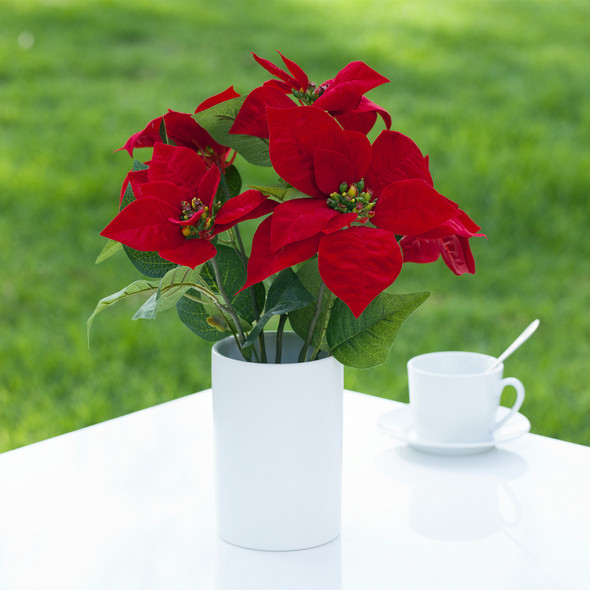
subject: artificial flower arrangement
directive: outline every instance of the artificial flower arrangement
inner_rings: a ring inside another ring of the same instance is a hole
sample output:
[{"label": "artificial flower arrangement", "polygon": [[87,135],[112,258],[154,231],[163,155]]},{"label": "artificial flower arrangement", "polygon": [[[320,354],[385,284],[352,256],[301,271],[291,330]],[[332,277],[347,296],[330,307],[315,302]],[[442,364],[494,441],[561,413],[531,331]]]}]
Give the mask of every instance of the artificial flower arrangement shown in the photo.
[{"label": "artificial flower arrangement", "polygon": [[[232,335],[246,361],[268,362],[263,333],[270,320],[277,331],[277,359],[280,363],[280,343],[287,321],[304,342],[299,362],[314,360],[320,353],[331,354],[344,365],[364,368],[383,363],[404,320],[428,297],[428,293],[395,294],[389,291],[405,263],[429,263],[441,258],[456,276],[476,271],[469,241],[480,229],[457,204],[434,190],[427,158],[410,138],[392,129],[389,112],[366,98],[364,93],[389,81],[361,61],[349,63],[332,79],[316,86],[298,65],[281,54],[286,70],[254,54],[255,60],[274,77],[243,97],[231,87],[201,103],[193,114],[169,111],[129,138],[123,147],[132,157],[136,148],[153,148],[148,162],[135,161],[123,184],[118,213],[100,234],[109,239],[98,259],[102,261],[122,248],[144,278],[101,300],[88,321],[88,330],[97,313],[123,299],[142,293],[150,295],[133,318],[153,319],[162,311],[175,307],[182,322],[201,338],[212,342]],[[236,153],[252,165],[272,167],[279,178],[272,186],[250,183],[244,191],[236,160]],[[261,219],[253,236],[249,257],[239,228],[243,221]],[[372,143],[366,136],[380,117],[385,128]]]}]

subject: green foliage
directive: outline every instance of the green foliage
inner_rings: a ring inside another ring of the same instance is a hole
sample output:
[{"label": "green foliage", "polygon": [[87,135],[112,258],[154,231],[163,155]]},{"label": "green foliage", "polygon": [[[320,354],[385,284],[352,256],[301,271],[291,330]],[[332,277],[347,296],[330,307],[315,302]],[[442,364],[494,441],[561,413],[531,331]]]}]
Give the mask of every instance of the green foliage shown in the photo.
[{"label": "green foliage", "polygon": [[347,366],[358,368],[369,368],[384,363],[388,353],[403,323],[411,313],[421,305],[428,297],[430,293],[417,293],[402,295],[394,295],[386,293],[382,293],[373,300],[359,318],[355,318],[349,308],[339,300],[335,301],[328,326],[327,333],[327,339],[330,350],[336,359]]},{"label": "green foliage", "polygon": [[[125,256],[113,256],[98,267],[92,264],[103,243],[98,235],[116,211],[122,181],[131,165],[126,153],[112,151],[168,108],[190,113],[201,100],[222,90],[227,80],[242,94],[270,77],[251,59],[250,50],[277,63],[275,48],[302,65],[316,83],[324,81],[349,62],[360,58],[393,81],[367,96],[393,113],[393,128],[412,137],[429,157],[436,187],[481,223],[489,239],[473,243],[478,274],[456,278],[440,263],[405,266],[391,292],[432,291],[430,299],[404,325],[386,362],[373,370],[345,370],[346,387],[407,402],[406,360],[425,351],[462,349],[497,354],[536,316],[542,320],[536,335],[506,362],[506,374],[520,377],[528,392],[522,411],[530,420],[534,432],[590,445],[589,333],[590,237],[587,231],[590,154],[585,148],[590,120],[586,75],[590,10],[587,0],[499,0],[474,4],[463,0],[408,0],[371,7],[359,0],[220,2],[173,0],[163,3],[99,0],[3,0],[0,42],[0,173],[1,177],[0,258],[3,280],[0,289],[0,450],[6,450],[209,387],[210,345],[181,328],[174,313],[161,314],[156,322],[129,322],[138,305],[130,296],[93,324],[91,351],[87,350],[84,325],[97,299],[138,277]],[[274,184],[275,176],[260,179],[237,157],[244,183]],[[257,35],[235,35],[235,23]],[[342,30],[355,32],[342,43]],[[34,44],[22,42],[24,32]]]},{"label": "green foliage", "polygon": [[295,273],[291,268],[287,268],[279,273],[269,289],[264,313],[262,315],[250,333],[245,343],[245,347],[252,346],[272,316],[285,314],[305,307],[313,301],[313,297],[305,288]]},{"label": "green foliage", "polygon": [[246,97],[242,96],[223,102],[208,109],[194,114],[195,120],[210,133],[214,140],[223,145],[233,148],[249,163],[260,166],[271,166],[270,159],[268,153],[268,140],[257,137],[228,133]]}]

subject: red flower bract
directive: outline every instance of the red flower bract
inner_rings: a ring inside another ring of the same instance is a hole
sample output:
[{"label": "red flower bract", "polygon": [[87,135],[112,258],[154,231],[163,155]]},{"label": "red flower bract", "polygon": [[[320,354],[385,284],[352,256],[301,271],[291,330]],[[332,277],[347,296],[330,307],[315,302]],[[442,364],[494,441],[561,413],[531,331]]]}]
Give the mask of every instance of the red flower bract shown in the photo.
[{"label": "red flower bract", "polygon": [[[215,235],[232,227],[238,222],[262,216],[272,211],[275,204],[255,189],[247,191],[222,204],[214,201],[220,180],[220,173],[217,167],[208,168],[204,160],[193,151],[184,147],[155,143],[153,155],[147,174],[143,171],[138,179],[130,178],[136,200],[125,207],[100,234],[106,237],[118,241],[134,249],[144,251],[157,251],[162,258],[174,263],[194,268],[215,256],[216,250],[211,240]],[[140,182],[147,177],[147,182]]]},{"label": "red flower bract", "polygon": [[270,156],[274,169],[285,181],[311,197],[284,202],[277,206],[272,216],[261,224],[254,237],[246,287],[282,269],[304,261],[317,253],[320,274],[327,287],[348,305],[357,318],[372,300],[396,279],[402,267],[403,259],[397,236],[412,235],[427,235],[462,214],[457,205],[437,192],[432,186],[427,160],[412,140],[398,132],[383,131],[372,146],[365,136],[355,131],[345,130],[327,113],[317,108],[296,107],[289,109],[267,109],[270,137]]},{"label": "red flower bract", "polygon": [[[164,130],[168,139],[173,145],[186,147],[196,152],[210,165],[215,164],[223,169],[227,163],[227,158],[230,148],[221,145],[214,140],[207,131],[200,126],[194,119],[192,114],[169,110],[166,114],[151,121],[143,130],[132,135],[121,149],[126,149],[132,157],[134,148],[151,147],[156,143],[163,141],[162,134]],[[200,112],[227,100],[241,96],[231,87],[221,93],[207,99],[196,108],[195,113]]]},{"label": "red flower bract", "polygon": [[253,54],[256,61],[269,72],[278,79],[269,80],[262,86],[253,90],[246,99],[231,129],[231,133],[252,135],[264,138],[268,137],[268,127],[266,119],[266,107],[279,108],[293,108],[294,102],[286,96],[290,94],[302,105],[310,105],[329,112],[346,128],[366,134],[372,129],[378,114],[382,117],[388,129],[391,125],[391,117],[386,111],[365,97],[365,92],[390,81],[359,60],[348,64],[332,79],[317,86],[309,81],[307,74],[294,62],[286,58],[279,52],[288,72],[278,67],[271,62]]}]

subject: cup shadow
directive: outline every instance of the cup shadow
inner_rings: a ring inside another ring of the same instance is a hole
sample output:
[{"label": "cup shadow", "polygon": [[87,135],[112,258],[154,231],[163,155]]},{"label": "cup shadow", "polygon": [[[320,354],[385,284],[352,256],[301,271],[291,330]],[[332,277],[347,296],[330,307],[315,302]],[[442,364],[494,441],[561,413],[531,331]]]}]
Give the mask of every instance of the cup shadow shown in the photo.
[{"label": "cup shadow", "polygon": [[523,475],[528,468],[527,462],[519,455],[503,449],[494,449],[478,455],[455,457],[445,457],[429,455],[406,447],[395,447],[377,456],[377,469],[387,477],[410,488],[409,527],[418,534],[430,538],[449,541],[471,541],[488,537],[503,529],[517,525],[522,517],[522,507],[509,483]]}]

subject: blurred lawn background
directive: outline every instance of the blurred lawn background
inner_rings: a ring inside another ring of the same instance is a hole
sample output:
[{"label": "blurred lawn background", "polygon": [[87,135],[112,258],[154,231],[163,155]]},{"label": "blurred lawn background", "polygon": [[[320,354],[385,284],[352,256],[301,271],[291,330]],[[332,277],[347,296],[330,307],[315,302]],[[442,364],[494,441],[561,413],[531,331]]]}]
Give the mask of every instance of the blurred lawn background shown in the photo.
[{"label": "blurred lawn background", "polygon": [[414,355],[434,350],[465,349],[498,355],[532,319],[542,319],[537,335],[507,362],[506,374],[520,377],[528,392],[522,412],[530,418],[534,432],[590,445],[590,246],[588,193],[590,189],[589,103],[590,4],[585,0],[445,0],[342,0],[259,0],[214,2],[178,0],[154,3],[137,0],[0,0],[0,376],[0,450],[10,449],[209,387],[209,347],[183,326],[171,310],[154,322],[129,320],[141,301],[112,308],[94,321],[91,350],[86,345],[86,321],[98,300],[139,278],[123,254],[95,267],[94,261],[104,242],[98,234],[115,213],[121,182],[131,162],[125,152],[113,153],[129,136],[168,108],[190,113],[205,98],[233,84],[243,94],[269,78],[250,56],[250,50],[277,62],[276,48],[301,65],[317,83],[329,78],[350,61],[360,59],[393,81],[368,95],[393,115],[393,128],[411,136],[429,156],[436,189],[456,201],[482,226],[489,239],[472,239],[478,274],[456,278],[443,264],[407,265],[396,283],[396,291],[429,290],[433,296],[406,322],[386,364],[370,371],[346,370],[346,387],[407,402],[406,361]]}]

